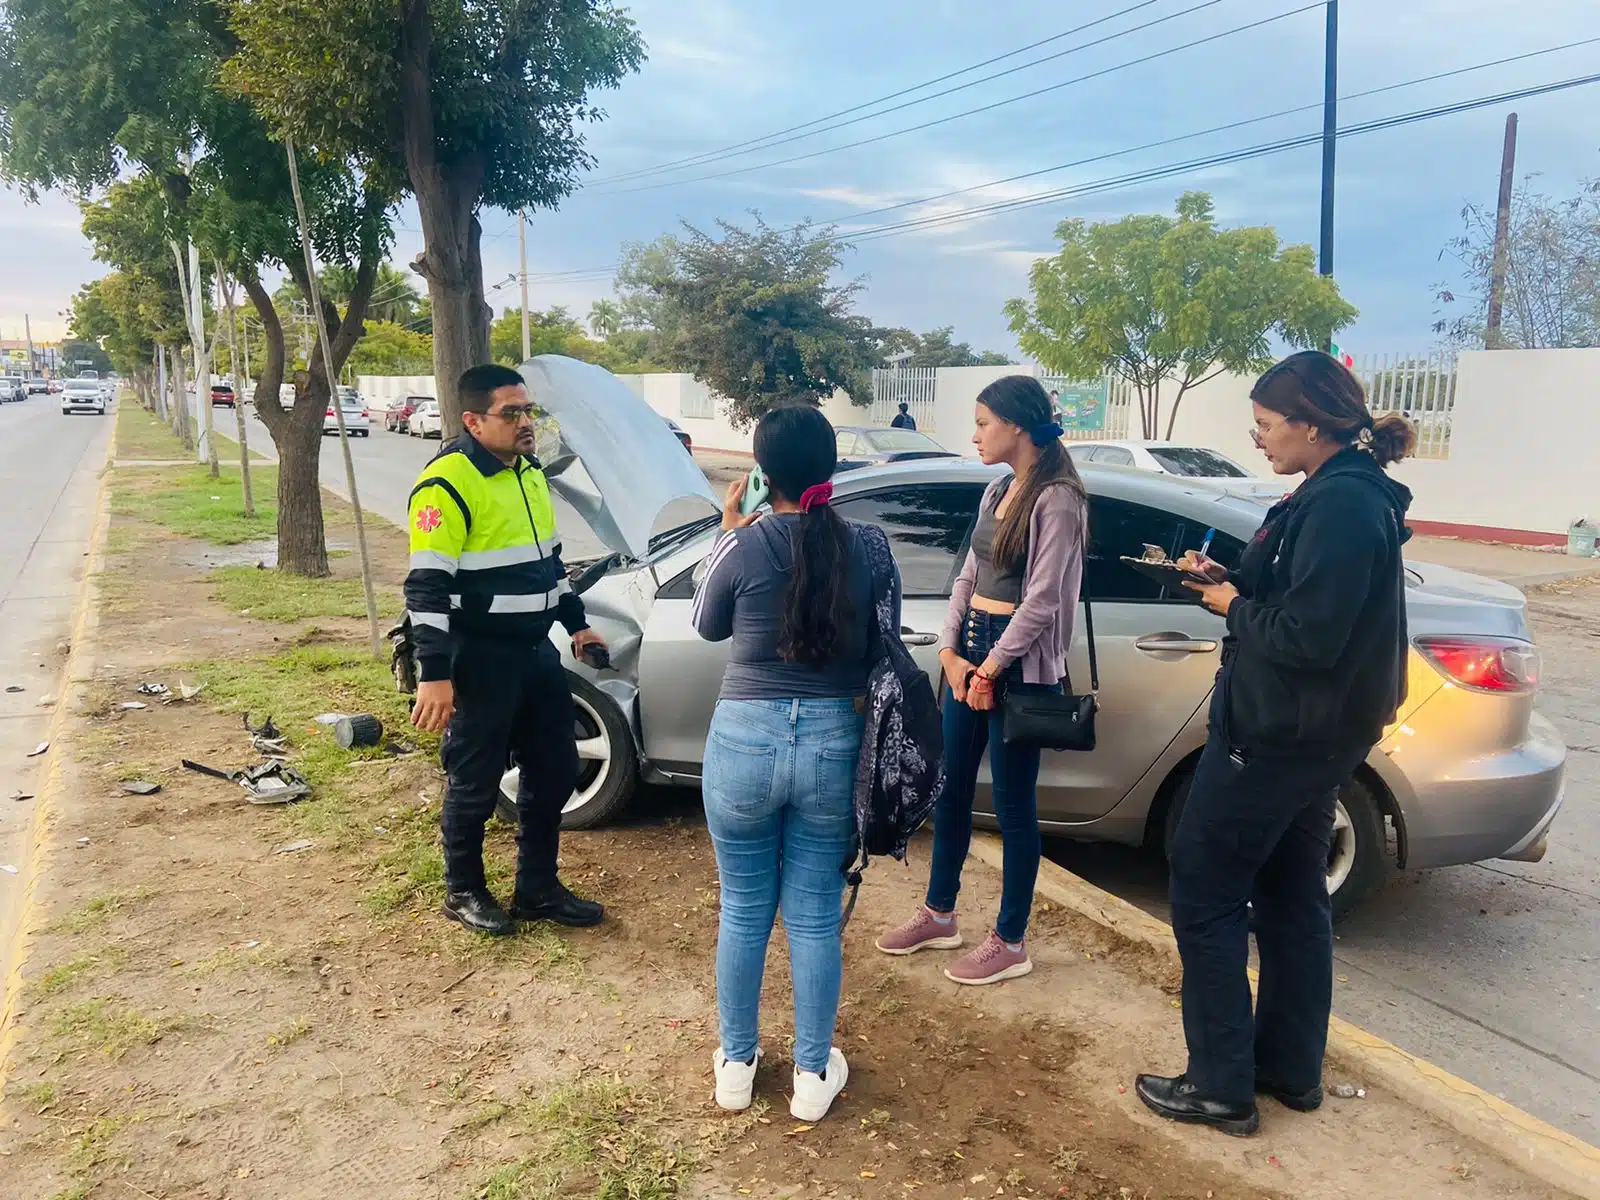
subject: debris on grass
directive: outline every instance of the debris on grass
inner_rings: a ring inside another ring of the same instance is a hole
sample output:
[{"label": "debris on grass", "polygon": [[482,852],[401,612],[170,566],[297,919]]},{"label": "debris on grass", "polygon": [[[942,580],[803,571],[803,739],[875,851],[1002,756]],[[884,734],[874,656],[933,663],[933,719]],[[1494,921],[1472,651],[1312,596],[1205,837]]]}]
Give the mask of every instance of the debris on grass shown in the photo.
[{"label": "debris on grass", "polygon": [[28,752],[27,757],[35,757],[43,754],[49,749],[50,741],[42,741],[32,750]]},{"label": "debris on grass", "polygon": [[142,796],[156,794],[162,790],[161,784],[145,780],[130,780],[120,785],[123,793]]}]

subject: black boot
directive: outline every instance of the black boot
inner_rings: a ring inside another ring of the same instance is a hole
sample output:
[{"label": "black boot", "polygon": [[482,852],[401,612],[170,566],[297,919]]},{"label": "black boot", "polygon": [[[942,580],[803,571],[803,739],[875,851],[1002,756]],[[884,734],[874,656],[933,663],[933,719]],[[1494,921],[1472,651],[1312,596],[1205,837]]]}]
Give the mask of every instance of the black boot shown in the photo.
[{"label": "black boot", "polygon": [[1285,1107],[1298,1112],[1312,1112],[1320,1108],[1324,1099],[1324,1092],[1320,1084],[1307,1091],[1301,1092],[1292,1091],[1279,1085],[1263,1079],[1256,1079],[1255,1090],[1257,1094],[1269,1096]]},{"label": "black boot", "polygon": [[558,881],[539,889],[519,883],[510,910],[511,918],[522,921],[536,921],[545,920],[568,927],[590,927],[600,924],[604,918],[604,909],[600,904],[578,897]]},{"label": "black boot", "polygon": [[1259,1114],[1253,1102],[1241,1105],[1223,1103],[1204,1098],[1184,1076],[1170,1077],[1139,1075],[1136,1080],[1136,1091],[1140,1099],[1158,1115],[1173,1121],[1207,1125],[1234,1136],[1249,1136],[1259,1130]]},{"label": "black boot", "polygon": [[514,932],[516,924],[486,887],[460,891],[447,891],[442,910],[445,915],[473,931],[499,936]]}]

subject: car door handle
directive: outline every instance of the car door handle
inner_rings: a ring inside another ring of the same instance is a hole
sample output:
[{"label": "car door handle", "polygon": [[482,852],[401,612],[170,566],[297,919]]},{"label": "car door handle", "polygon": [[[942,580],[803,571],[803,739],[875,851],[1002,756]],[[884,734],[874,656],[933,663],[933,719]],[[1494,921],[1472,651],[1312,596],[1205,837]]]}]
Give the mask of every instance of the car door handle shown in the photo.
[{"label": "car door handle", "polygon": [[902,643],[908,646],[928,646],[936,644],[939,639],[937,634],[914,631],[906,627],[902,627],[901,636]]},{"label": "car door handle", "polygon": [[1140,650],[1158,652],[1210,653],[1218,650],[1218,642],[1214,639],[1192,638],[1184,634],[1174,634],[1165,633],[1144,636],[1135,641],[1135,647]]}]

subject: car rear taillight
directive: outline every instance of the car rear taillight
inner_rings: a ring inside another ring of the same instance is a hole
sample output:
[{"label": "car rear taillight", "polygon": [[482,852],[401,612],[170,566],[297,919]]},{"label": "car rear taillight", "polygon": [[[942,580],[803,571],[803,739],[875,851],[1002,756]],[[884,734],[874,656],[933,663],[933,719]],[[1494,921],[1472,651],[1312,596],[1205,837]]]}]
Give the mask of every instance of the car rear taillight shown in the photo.
[{"label": "car rear taillight", "polygon": [[335,415],[334,409],[330,407],[326,411],[326,416],[331,417]]},{"label": "car rear taillight", "polygon": [[1473,690],[1499,694],[1520,694],[1537,690],[1541,662],[1538,651],[1531,643],[1518,639],[1489,636],[1461,635],[1435,635],[1415,638],[1417,650],[1451,682]]},{"label": "car rear taillight", "polygon": [[368,410],[363,409],[360,414],[363,419],[370,419]]}]

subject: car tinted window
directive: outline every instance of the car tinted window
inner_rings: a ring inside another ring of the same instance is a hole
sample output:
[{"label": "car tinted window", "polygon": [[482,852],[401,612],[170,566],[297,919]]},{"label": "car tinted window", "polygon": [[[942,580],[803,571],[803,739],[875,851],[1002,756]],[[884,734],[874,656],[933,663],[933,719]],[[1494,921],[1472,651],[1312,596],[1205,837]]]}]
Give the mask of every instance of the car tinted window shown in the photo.
[{"label": "car tinted window", "polygon": [[1143,555],[1146,543],[1160,546],[1169,556],[1177,557],[1187,523],[1180,517],[1149,507],[1107,497],[1091,496],[1086,573],[1090,597],[1097,601],[1133,601],[1152,602],[1178,598],[1156,581],[1149,579],[1121,560],[1124,556],[1137,558]]},{"label": "car tinted window", "polygon": [[928,452],[940,452],[943,448],[930,437],[920,432],[902,429],[882,429],[861,435],[874,452],[887,454]]},{"label": "car tinted window", "polygon": [[891,488],[838,502],[838,514],[848,519],[879,525],[888,534],[902,577],[904,594],[908,597],[947,597],[961,564],[960,560],[984,490],[982,484],[938,484]]},{"label": "car tinted window", "polygon": [[836,438],[836,452],[840,457],[859,454],[857,436],[851,432],[839,432]]},{"label": "car tinted window", "polygon": [[1132,452],[1124,448],[1118,447],[1103,446],[1095,450],[1093,457],[1093,462],[1111,465],[1128,466],[1134,465],[1134,458]]},{"label": "car tinted window", "polygon": [[1174,475],[1203,478],[1247,478],[1248,473],[1221,455],[1206,449],[1194,447],[1149,447],[1149,453],[1161,466]]}]

